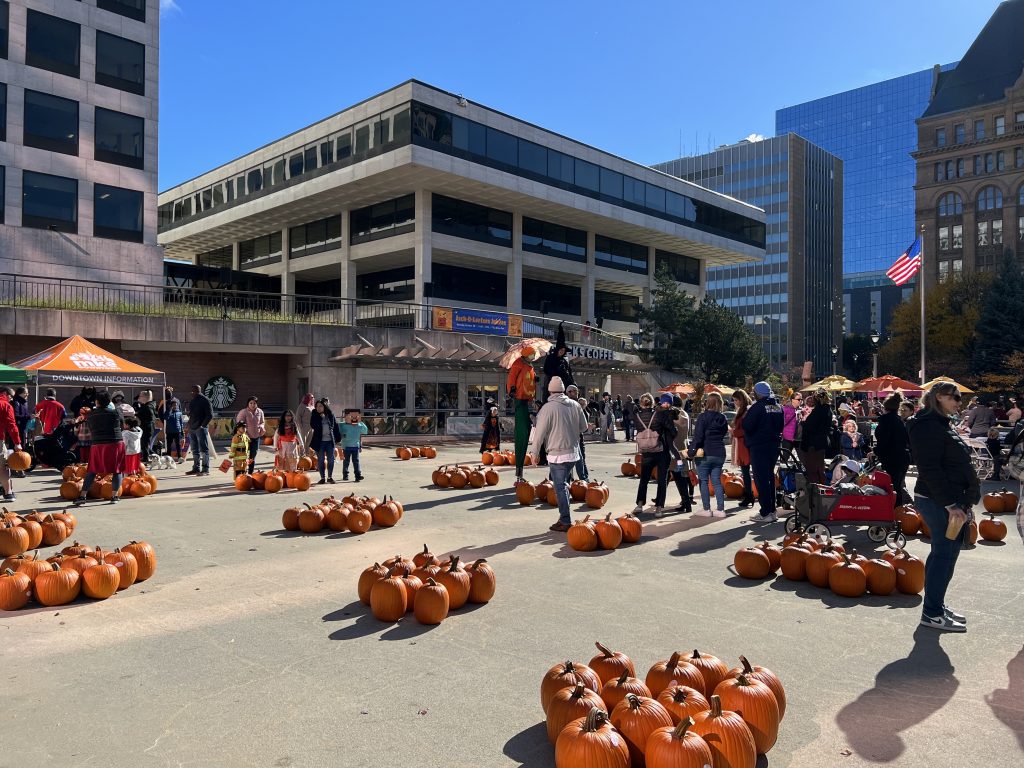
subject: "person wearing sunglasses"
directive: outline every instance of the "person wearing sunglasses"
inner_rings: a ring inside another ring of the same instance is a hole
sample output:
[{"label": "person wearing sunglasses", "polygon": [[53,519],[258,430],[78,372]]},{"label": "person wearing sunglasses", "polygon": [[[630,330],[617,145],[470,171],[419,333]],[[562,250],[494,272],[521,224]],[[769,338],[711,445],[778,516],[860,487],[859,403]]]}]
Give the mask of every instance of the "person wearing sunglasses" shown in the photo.
[{"label": "person wearing sunglasses", "polygon": [[916,509],[923,517],[932,533],[930,554],[926,562],[924,596],[921,625],[944,631],[966,632],[967,618],[951,609],[945,604],[947,590],[952,578],[959,553],[965,541],[972,507],[981,499],[980,483],[971,462],[969,450],[954,428],[951,417],[959,411],[962,396],[955,384],[939,383],[922,397],[922,411],[907,421],[912,457],[919,470],[914,499]]},{"label": "person wearing sunglasses", "polygon": [[782,407],[783,415],[782,450],[792,450],[800,437],[801,415],[801,410],[803,406],[803,395],[798,391],[792,393],[788,403]]}]

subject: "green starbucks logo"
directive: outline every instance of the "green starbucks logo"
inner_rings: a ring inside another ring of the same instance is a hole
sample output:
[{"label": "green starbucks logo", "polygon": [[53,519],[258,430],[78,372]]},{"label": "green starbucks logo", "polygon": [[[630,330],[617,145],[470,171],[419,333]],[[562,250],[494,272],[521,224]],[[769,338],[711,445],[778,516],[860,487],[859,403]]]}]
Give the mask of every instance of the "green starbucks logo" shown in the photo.
[{"label": "green starbucks logo", "polygon": [[210,400],[214,409],[218,410],[222,410],[229,407],[235,400],[237,396],[237,389],[233,380],[225,376],[217,376],[210,379],[206,384],[204,388],[204,393]]}]

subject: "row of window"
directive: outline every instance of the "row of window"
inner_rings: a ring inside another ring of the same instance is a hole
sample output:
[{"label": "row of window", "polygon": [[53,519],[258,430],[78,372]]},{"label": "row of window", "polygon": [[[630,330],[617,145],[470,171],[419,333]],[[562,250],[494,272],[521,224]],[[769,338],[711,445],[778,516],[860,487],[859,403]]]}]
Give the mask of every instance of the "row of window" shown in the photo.
[{"label": "row of window", "polygon": [[[81,76],[81,24],[27,8],[26,24],[25,63],[29,66],[77,78]],[[104,31],[95,30],[95,64],[94,77],[96,83],[139,95],[145,95],[145,45]],[[141,5],[142,21],[145,14],[145,0],[100,0],[99,7],[131,16],[131,11]],[[9,30],[9,10],[7,1],[0,4],[1,37],[0,52],[7,59]]]},{"label": "row of window", "polygon": [[[25,170],[22,174],[22,226],[78,234],[78,180]],[[143,192],[99,184],[94,184],[93,236],[133,242],[143,242]],[[3,223],[5,169],[0,166],[0,223]]]},{"label": "row of window", "polygon": [[[974,141],[980,141],[986,139],[988,128],[987,121],[983,119],[975,119],[972,125]],[[953,126],[952,144],[962,144],[966,142],[968,123],[958,123]],[[991,131],[991,136],[1000,136],[1006,134],[1006,116],[999,115],[992,118]],[[935,146],[940,147],[947,146],[947,134],[946,127],[935,128]],[[1024,111],[1016,111],[1015,116],[1015,130],[1024,130]]]},{"label": "row of window", "polygon": [[[80,128],[80,104],[76,101],[25,88],[24,93],[23,129],[22,142],[26,146],[77,156],[79,155]],[[144,118],[99,107],[94,108],[94,159],[133,168],[144,168]],[[6,141],[7,107],[7,85],[0,82],[0,140]]]},{"label": "row of window", "polygon": [[[1004,205],[1002,191],[996,186],[987,186],[978,192],[976,200],[976,212],[981,213],[1001,210]],[[937,213],[940,218],[962,215],[964,210],[963,199],[957,192],[947,192],[940,197],[937,207]],[[1018,191],[1018,206],[1024,206],[1024,185]]]},{"label": "row of window", "polygon": [[[992,219],[976,222],[976,245],[980,248],[992,246],[1000,246],[1004,243],[1002,219]],[[963,224],[956,224],[948,226],[942,226],[938,228],[938,248],[940,252],[963,250]],[[1018,217],[1017,241],[1024,242],[1024,215]]]},{"label": "row of window", "polygon": [[[995,152],[973,155],[973,175],[1005,171],[1007,167],[1005,151],[1000,150]],[[966,177],[966,160],[962,158],[934,163],[934,181],[940,181]],[[1014,152],[1014,167],[1018,169],[1024,168],[1024,147],[1015,147]]]}]

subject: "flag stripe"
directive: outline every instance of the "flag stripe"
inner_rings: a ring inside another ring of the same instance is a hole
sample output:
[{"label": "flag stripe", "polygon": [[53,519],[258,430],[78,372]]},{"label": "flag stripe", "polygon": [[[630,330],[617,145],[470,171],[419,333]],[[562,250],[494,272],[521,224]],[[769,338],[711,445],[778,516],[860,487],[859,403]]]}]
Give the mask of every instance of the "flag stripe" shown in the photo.
[{"label": "flag stripe", "polygon": [[922,244],[920,236],[900,256],[892,266],[886,271],[886,275],[898,286],[904,284],[914,277],[921,265],[921,254]]}]

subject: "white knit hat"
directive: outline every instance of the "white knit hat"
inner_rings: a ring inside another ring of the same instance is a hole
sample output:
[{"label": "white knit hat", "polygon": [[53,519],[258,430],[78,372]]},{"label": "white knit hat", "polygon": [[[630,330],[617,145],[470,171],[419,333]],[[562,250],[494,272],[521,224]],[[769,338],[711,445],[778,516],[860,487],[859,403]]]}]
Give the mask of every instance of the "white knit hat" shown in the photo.
[{"label": "white knit hat", "polygon": [[565,386],[560,376],[554,376],[548,384],[548,393],[563,393],[565,390]]}]

